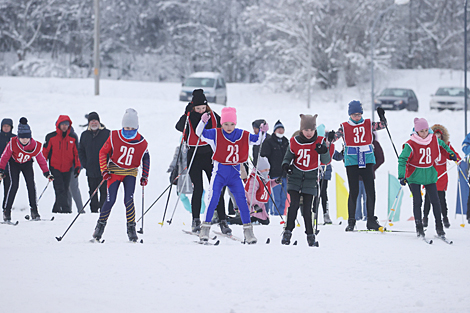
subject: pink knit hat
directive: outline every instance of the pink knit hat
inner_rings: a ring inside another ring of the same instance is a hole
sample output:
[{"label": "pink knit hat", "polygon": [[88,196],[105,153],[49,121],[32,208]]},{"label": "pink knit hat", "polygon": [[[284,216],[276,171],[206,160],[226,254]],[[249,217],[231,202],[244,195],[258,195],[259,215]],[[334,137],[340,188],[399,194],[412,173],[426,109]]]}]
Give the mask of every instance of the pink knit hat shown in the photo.
[{"label": "pink knit hat", "polygon": [[415,132],[417,132],[425,129],[429,129],[428,122],[423,118],[415,118],[414,121],[414,128]]},{"label": "pink knit hat", "polygon": [[236,109],[232,107],[226,107],[221,110],[221,124],[225,123],[226,122],[232,122],[236,124],[237,124],[237,120]]}]

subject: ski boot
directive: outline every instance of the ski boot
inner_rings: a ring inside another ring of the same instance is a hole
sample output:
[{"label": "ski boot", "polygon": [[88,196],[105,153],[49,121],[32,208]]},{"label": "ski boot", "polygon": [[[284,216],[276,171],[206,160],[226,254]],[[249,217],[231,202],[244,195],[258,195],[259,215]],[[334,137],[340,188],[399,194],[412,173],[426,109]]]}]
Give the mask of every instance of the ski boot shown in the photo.
[{"label": "ski boot", "polygon": [[420,220],[415,220],[416,229],[417,237],[425,237],[424,226],[423,222]]},{"label": "ski boot", "polygon": [[283,235],[281,242],[281,244],[285,245],[289,245],[290,244],[290,240],[292,236],[292,231],[288,230],[284,230]]},{"label": "ski boot", "polygon": [[443,223],[445,228],[449,228],[450,227],[450,223],[448,217],[446,216],[447,217],[443,217]]},{"label": "ski boot", "polygon": [[4,211],[3,214],[3,219],[6,223],[7,222],[11,221],[11,211]]},{"label": "ski boot", "polygon": [[136,242],[137,242],[138,238],[138,237],[136,233],[136,223],[134,222],[127,222],[127,232],[129,239],[129,241]]},{"label": "ski boot", "polygon": [[367,223],[366,225],[368,230],[374,230],[378,231],[382,228],[383,230],[383,228],[377,221],[377,217],[373,216],[373,217],[368,218]]},{"label": "ski boot", "polygon": [[211,223],[207,222],[203,222],[201,226],[201,229],[199,235],[200,241],[205,241],[206,243],[209,239],[209,235],[211,226]]},{"label": "ski boot", "polygon": [[310,247],[314,246],[318,246],[318,244],[315,240],[315,234],[307,234],[307,240],[308,244]]},{"label": "ski boot", "polygon": [[355,219],[351,219],[353,220],[348,220],[348,225],[345,230],[347,232],[353,232],[355,228],[355,221],[356,223]]},{"label": "ski boot", "polygon": [[105,221],[99,221],[98,219],[98,221],[93,234],[93,238],[97,240],[100,240],[105,228],[107,222]]},{"label": "ski boot", "polygon": [[232,233],[232,231],[228,225],[226,220],[221,220],[219,223],[220,228],[222,233],[227,235],[231,235]]},{"label": "ski boot", "polygon": [[442,222],[440,223],[436,223],[436,230],[437,236],[441,238],[445,238],[446,233],[445,232],[443,229],[443,227]]},{"label": "ski boot", "polygon": [[428,227],[428,218],[429,217],[425,216],[422,221],[423,227]]},{"label": "ski boot", "polygon": [[332,224],[332,221],[329,215],[329,214],[328,210],[323,216],[324,216],[324,223],[327,224]]},{"label": "ski boot", "polygon": [[40,216],[38,212],[37,208],[31,208],[31,219],[34,220],[40,220],[41,217]]},{"label": "ski boot", "polygon": [[248,223],[243,225],[243,229],[245,241],[248,244],[256,244],[257,242],[257,238],[254,236],[253,227],[252,223]]},{"label": "ski boot", "polygon": [[201,230],[201,223],[200,218],[194,218],[192,222],[191,231],[194,233],[199,233]]},{"label": "ski boot", "polygon": [[219,223],[219,219],[217,211],[215,211],[213,217],[211,221],[211,224],[215,224]]}]

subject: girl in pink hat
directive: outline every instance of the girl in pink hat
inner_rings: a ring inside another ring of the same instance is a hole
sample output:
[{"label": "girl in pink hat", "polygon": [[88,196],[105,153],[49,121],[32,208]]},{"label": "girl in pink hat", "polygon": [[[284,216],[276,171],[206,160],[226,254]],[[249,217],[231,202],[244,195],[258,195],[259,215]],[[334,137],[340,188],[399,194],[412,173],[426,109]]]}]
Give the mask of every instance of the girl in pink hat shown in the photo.
[{"label": "girl in pink hat", "polygon": [[441,208],[438,194],[436,184],[438,176],[435,166],[440,157],[440,146],[444,148],[449,154],[451,160],[457,160],[455,153],[441,140],[434,135],[429,133],[429,127],[427,121],[423,118],[414,118],[414,130],[410,139],[406,142],[398,160],[398,175],[401,185],[405,186],[407,182],[413,195],[413,212],[415,221],[417,236],[424,238],[425,234],[422,219],[422,212],[421,208],[422,204],[421,185],[425,185],[424,186],[432,204],[436,230],[438,237],[445,238],[441,216]]},{"label": "girl in pink hat", "polygon": [[247,131],[236,128],[237,121],[236,108],[227,107],[222,109],[221,114],[221,120],[222,128],[212,129],[205,128],[205,124],[210,120],[210,114],[206,113],[202,116],[200,121],[196,129],[196,134],[204,141],[210,144],[214,153],[212,157],[214,165],[210,183],[209,200],[209,204],[207,208],[205,222],[202,223],[200,234],[199,236],[201,241],[208,241],[212,216],[217,205],[223,188],[227,186],[235,197],[243,224],[245,241],[249,244],[255,244],[257,240],[253,232],[253,228],[250,218],[250,213],[245,195],[245,190],[240,175],[240,165],[248,160],[249,150],[249,145],[259,145],[262,141],[264,136],[262,134],[267,132],[269,128],[267,124],[262,124],[260,127],[261,134],[253,135]]}]

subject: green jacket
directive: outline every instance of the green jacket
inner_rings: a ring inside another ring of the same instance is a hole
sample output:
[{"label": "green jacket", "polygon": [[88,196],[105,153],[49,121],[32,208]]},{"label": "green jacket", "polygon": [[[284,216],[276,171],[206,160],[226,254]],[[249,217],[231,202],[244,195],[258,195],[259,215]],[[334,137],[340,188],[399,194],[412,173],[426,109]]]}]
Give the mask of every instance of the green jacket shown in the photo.
[{"label": "green jacket", "polygon": [[[293,173],[287,176],[288,179],[287,184],[287,190],[292,190],[297,191],[300,193],[310,194],[316,196],[318,191],[317,190],[317,180],[318,170],[314,170],[306,172],[298,169],[297,167],[293,166]],[[282,164],[290,164],[295,159],[295,155],[291,151],[289,148],[286,152]],[[320,158],[321,162],[325,164],[329,163],[330,159],[330,155],[327,151],[325,154],[320,154]],[[302,137],[296,135],[296,139],[300,142],[303,142]],[[312,157],[316,157],[318,154],[314,149],[312,152]],[[313,139],[316,140],[316,135]]]},{"label": "green jacket", "polygon": [[[410,177],[406,177],[409,184],[415,184],[426,185],[436,183],[438,179],[438,174],[436,169],[433,166],[428,168],[416,168]],[[405,177],[406,170],[406,166],[408,162],[408,159],[412,151],[409,145],[405,144],[404,148],[399,157],[398,162],[398,178],[400,179]],[[448,152],[451,154],[455,153],[441,140],[439,138],[438,141],[439,145],[443,147]]]}]

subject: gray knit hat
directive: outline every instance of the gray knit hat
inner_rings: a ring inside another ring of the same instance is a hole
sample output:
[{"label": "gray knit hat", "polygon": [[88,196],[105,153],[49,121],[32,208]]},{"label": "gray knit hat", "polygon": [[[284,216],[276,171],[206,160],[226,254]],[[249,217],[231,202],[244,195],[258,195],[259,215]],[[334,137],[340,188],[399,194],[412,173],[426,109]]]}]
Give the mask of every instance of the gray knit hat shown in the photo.
[{"label": "gray knit hat", "polygon": [[130,108],[128,109],[127,109],[123,117],[122,123],[122,127],[130,127],[138,130],[139,126],[137,111],[131,108]]},{"label": "gray knit hat", "polygon": [[312,130],[316,130],[316,119],[318,115],[317,114],[313,115],[315,116],[309,115],[300,114],[301,121],[300,124],[300,130],[310,129]]}]

